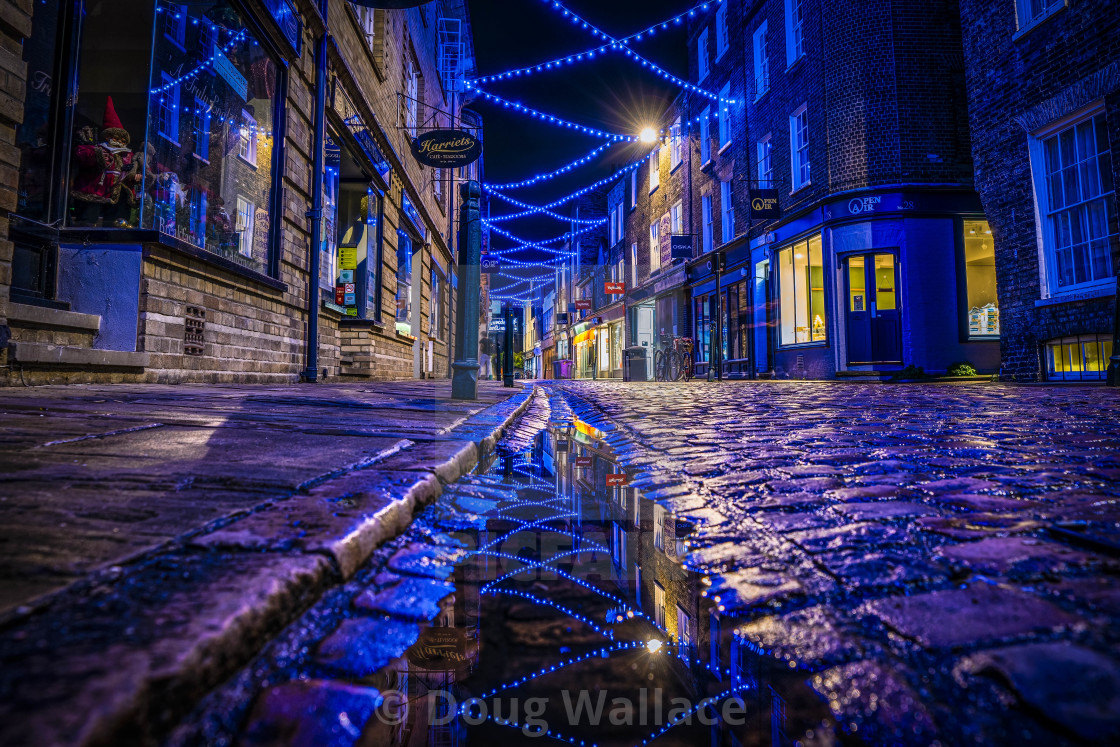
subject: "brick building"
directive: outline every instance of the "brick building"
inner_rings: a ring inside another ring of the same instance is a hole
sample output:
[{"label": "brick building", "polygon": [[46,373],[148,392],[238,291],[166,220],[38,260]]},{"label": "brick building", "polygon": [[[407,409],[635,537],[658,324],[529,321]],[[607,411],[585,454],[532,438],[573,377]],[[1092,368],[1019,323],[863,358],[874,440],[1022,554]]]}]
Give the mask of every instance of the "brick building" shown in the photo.
[{"label": "brick building", "polygon": [[[701,257],[688,265],[692,322],[699,364],[721,349],[726,375],[823,378],[841,376],[878,378],[909,365],[943,373],[952,363],[967,361],[983,372],[997,370],[999,322],[991,239],[973,186],[956,2],[944,0],[918,4],[893,1],[731,0],[695,17],[689,26],[693,81],[722,100],[716,103],[694,94],[689,100],[690,144],[699,163],[692,186]],[[714,250],[726,261],[716,289],[715,263],[702,256]],[[764,215],[755,198],[775,198],[779,214]]]},{"label": "brick building", "polygon": [[977,188],[992,227],[999,279],[999,303],[1003,316],[1001,345],[1004,377],[1016,380],[1098,380],[1104,377],[1113,345],[1120,248],[1115,188],[1120,172],[1120,14],[1111,0],[1003,0],[996,2],[961,0],[962,28]]},{"label": "brick building", "polygon": [[456,183],[479,173],[440,171],[419,165],[410,153],[410,139],[419,131],[461,124],[458,79],[472,67],[469,20],[463,0],[440,0],[412,10],[371,10],[338,0],[262,0],[179,3],[144,0],[86,2],[79,14],[73,4],[4,0],[0,4],[7,146],[6,210],[0,256],[0,380],[7,382],[104,381],[291,381],[343,375],[378,378],[448,375],[453,323]]}]

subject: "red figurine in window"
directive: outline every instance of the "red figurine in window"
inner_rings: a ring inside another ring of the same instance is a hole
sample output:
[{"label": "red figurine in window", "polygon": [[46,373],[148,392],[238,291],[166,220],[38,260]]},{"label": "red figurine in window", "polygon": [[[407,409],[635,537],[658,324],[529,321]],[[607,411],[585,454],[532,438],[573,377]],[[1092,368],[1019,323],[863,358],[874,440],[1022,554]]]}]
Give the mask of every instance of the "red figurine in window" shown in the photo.
[{"label": "red figurine in window", "polygon": [[78,166],[70,196],[75,202],[75,216],[77,224],[86,226],[109,225],[116,227],[132,226],[131,211],[136,202],[135,185],[140,182],[139,161],[129,147],[130,134],[124,129],[114,107],[112,98],[108,96],[105,108],[100,142],[92,142],[92,128],[84,128],[78,139],[86,141],[76,147],[74,157]]}]

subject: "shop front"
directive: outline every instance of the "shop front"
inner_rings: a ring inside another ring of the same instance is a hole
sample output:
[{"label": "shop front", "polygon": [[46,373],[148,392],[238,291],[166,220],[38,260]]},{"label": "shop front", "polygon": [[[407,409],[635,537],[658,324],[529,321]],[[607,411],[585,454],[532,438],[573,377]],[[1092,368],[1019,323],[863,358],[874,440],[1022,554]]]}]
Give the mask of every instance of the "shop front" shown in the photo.
[{"label": "shop front", "polygon": [[692,336],[687,326],[688,312],[688,299],[685,285],[687,277],[686,268],[683,264],[673,268],[663,276],[630,293],[627,299],[627,321],[630,331],[630,347],[646,347],[648,377],[653,378],[653,359],[656,352],[672,345],[673,338],[681,336]]},{"label": "shop front", "polygon": [[[11,238],[17,243],[12,296],[103,316],[102,324],[112,331],[97,342],[115,349],[149,351],[151,369],[231,370],[230,359],[243,361],[231,368],[261,377],[292,377],[299,371],[302,325],[289,313],[283,321],[265,321],[273,309],[298,303],[282,277],[279,219],[285,213],[278,184],[285,159],[285,111],[290,84],[289,63],[302,56],[300,20],[287,0],[269,0],[267,14],[258,14],[248,4],[219,0],[171,3],[148,0],[90,0],[80,3],[37,3],[29,41],[29,87],[25,117],[16,134],[22,162]],[[189,333],[199,324],[230,329],[228,343]],[[248,327],[268,325],[268,335],[244,334]]]}]

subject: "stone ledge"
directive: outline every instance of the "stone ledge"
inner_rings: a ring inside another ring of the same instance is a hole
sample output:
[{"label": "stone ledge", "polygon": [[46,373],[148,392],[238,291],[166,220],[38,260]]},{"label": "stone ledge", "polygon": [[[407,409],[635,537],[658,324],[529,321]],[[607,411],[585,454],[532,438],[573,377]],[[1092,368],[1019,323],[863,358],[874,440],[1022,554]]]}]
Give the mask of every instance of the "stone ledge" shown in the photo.
[{"label": "stone ledge", "polygon": [[12,342],[9,347],[11,359],[19,363],[49,365],[66,365],[88,367],[121,368],[146,368],[150,361],[150,353],[94,349],[53,345],[40,343]]},{"label": "stone ledge", "polygon": [[13,302],[8,307],[7,318],[11,321],[38,326],[98,332],[100,328],[101,317],[96,315]]}]

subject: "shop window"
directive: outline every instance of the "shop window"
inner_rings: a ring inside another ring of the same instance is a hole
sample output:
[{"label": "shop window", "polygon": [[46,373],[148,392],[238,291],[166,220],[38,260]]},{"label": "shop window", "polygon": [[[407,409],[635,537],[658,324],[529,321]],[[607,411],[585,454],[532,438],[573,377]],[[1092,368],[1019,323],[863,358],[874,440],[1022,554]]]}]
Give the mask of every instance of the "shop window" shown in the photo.
[{"label": "shop window", "polygon": [[1045,345],[1047,376],[1048,380],[1087,381],[1105,379],[1113,351],[1113,341],[1110,335],[1082,335],[1048,341]]},{"label": "shop window", "polygon": [[144,0],[87,0],[75,22],[76,70],[65,75],[78,83],[68,110],[71,151],[59,150],[65,172],[61,174],[60,212],[66,226],[89,228],[152,228],[261,272],[270,268],[273,145],[271,132],[282,70],[242,15],[241,5],[227,0],[197,0],[191,3],[154,3]]},{"label": "shop window", "polygon": [[412,240],[406,232],[398,230],[397,266],[396,319],[396,329],[398,333],[412,337],[412,275],[413,253]]},{"label": "shop window", "polygon": [[995,256],[991,230],[987,221],[963,221],[965,255],[964,260],[969,337],[997,337],[1000,333],[1000,323],[997,290]]},{"label": "shop window", "polygon": [[704,294],[694,298],[694,312],[696,345],[694,350],[695,362],[703,365],[711,360],[712,325],[714,313],[714,294]]},{"label": "shop window", "polygon": [[443,280],[439,270],[433,265],[431,272],[431,284],[430,335],[438,339],[442,339],[443,323]]},{"label": "shop window", "polygon": [[58,88],[62,87],[58,45],[61,27],[65,28],[66,16],[71,6],[65,3],[36,3],[33,14],[31,35],[22,46],[22,58],[26,66],[26,93],[23,118],[16,131],[16,144],[20,151],[20,169],[16,211],[19,215],[44,223],[53,223],[50,187],[54,180],[52,168],[57,151],[52,140],[58,128],[57,118],[66,116],[67,112],[58,112],[56,106]]},{"label": "shop window", "polygon": [[1031,141],[1035,190],[1043,224],[1043,235],[1050,292],[1060,293],[1079,289],[1091,284],[1112,282],[1111,254],[1118,232],[1110,150],[1104,112],[1098,108],[1076,122],[1044,133]]},{"label": "shop window", "polygon": [[819,235],[781,250],[777,254],[779,270],[779,290],[780,337],[782,345],[791,345],[822,342],[826,341],[826,323],[827,319],[824,295],[824,278],[821,239]]},{"label": "shop window", "polygon": [[807,117],[807,105],[803,105],[790,116],[791,160],[793,192],[809,184],[810,179],[809,140]]}]

